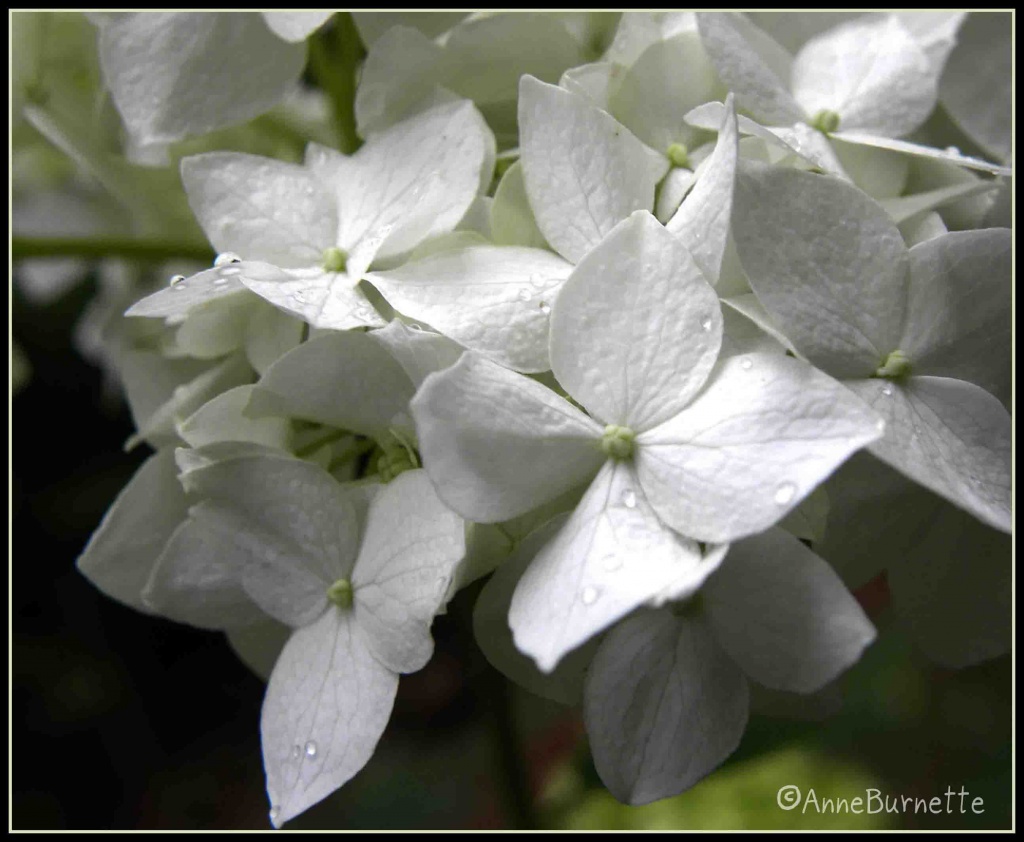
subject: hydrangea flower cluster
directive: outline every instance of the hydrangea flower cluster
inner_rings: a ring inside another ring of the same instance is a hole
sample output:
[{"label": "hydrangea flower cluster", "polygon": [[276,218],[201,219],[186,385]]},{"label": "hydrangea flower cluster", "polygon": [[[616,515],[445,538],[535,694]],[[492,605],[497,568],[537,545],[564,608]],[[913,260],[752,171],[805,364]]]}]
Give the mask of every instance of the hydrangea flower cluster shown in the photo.
[{"label": "hydrangea flower cluster", "polygon": [[[79,560],[79,569],[107,594],[138,609],[225,633],[245,661],[272,664],[260,725],[272,824],[279,827],[345,784],[368,762],[387,724],[400,675],[422,669],[432,654],[431,623],[460,588],[486,575],[473,628],[493,666],[532,691],[581,706],[597,772],[616,798],[635,805],[678,794],[715,770],[740,744],[756,687],[809,695],[856,663],[877,632],[849,589],[886,569],[896,613],[935,661],[958,667],[1008,650],[1011,495],[1009,129],[998,93],[1010,84],[995,65],[972,66],[985,14],[913,13],[814,18],[797,39],[791,15],[707,13],[365,14],[353,16],[368,51],[351,104],[362,146],[348,154],[312,141],[301,163],[219,150],[183,158],[180,175],[193,213],[219,257],[133,304],[125,315],[150,325],[121,361],[136,437],[155,450],[114,504]],[[137,149],[257,116],[276,102],[302,71],[304,39],[327,21],[327,13],[116,14],[96,18],[104,79]],[[972,144],[967,154],[929,141],[952,127]],[[967,94],[991,71],[989,108]]]}]

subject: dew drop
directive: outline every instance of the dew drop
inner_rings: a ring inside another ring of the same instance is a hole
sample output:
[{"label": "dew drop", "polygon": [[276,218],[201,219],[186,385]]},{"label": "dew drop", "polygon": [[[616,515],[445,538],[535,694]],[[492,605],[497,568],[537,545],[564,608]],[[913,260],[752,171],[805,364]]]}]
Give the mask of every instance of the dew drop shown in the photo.
[{"label": "dew drop", "polygon": [[742,369],[749,371],[753,365],[752,361],[748,358],[743,358],[740,364]]},{"label": "dew drop", "polygon": [[712,319],[709,317],[704,318],[700,323],[701,329],[705,332],[709,332],[712,327]]},{"label": "dew drop", "polygon": [[532,292],[526,288],[521,288],[518,293],[518,296],[521,301],[525,302],[529,301],[532,296]]},{"label": "dew drop", "polygon": [[599,596],[599,592],[598,589],[591,586],[586,586],[581,592],[580,598],[584,605],[591,605],[595,603]]},{"label": "dew drop", "polygon": [[420,324],[412,322],[414,323],[409,323],[408,327],[413,331],[422,332],[424,328]]},{"label": "dew drop", "polygon": [[172,283],[170,288],[174,291],[179,291],[183,290],[187,288],[187,284],[183,281],[178,281],[180,282]]},{"label": "dew drop", "polygon": [[788,504],[795,496],[797,489],[794,484],[787,482],[780,485],[776,490],[774,496],[774,500],[777,504],[782,505]]},{"label": "dew drop", "polygon": [[876,423],[876,429],[880,432],[884,432],[886,427],[886,423],[884,419],[879,419]]},{"label": "dew drop", "polygon": [[622,492],[621,499],[622,505],[627,508],[632,509],[636,507],[637,501],[635,492],[631,489],[626,489]]},{"label": "dew drop", "polygon": [[224,252],[217,255],[213,264],[216,268],[227,264],[241,262],[241,257],[235,253],[231,252]]},{"label": "dew drop", "polygon": [[305,745],[304,751],[306,756],[310,758],[316,757],[318,750],[316,743],[312,741],[308,741]]},{"label": "dew drop", "polygon": [[893,392],[891,385],[886,384],[879,389],[881,395],[887,396],[891,396]]},{"label": "dew drop", "polygon": [[956,146],[950,146],[946,147],[945,151],[950,154],[959,155],[961,154],[961,150]]},{"label": "dew drop", "polygon": [[304,293],[300,291],[296,291],[291,294],[292,300],[297,303],[302,304],[308,302]]},{"label": "dew drop", "polygon": [[539,305],[539,308],[542,314],[546,315],[550,314],[551,306],[547,302],[541,301]]},{"label": "dew drop", "polygon": [[169,280],[169,285],[173,287],[177,285],[186,280],[186,276],[178,274],[172,276]]},{"label": "dew drop", "polygon": [[236,267],[229,267],[221,270],[220,275],[223,277],[228,277],[241,274],[242,270]]}]

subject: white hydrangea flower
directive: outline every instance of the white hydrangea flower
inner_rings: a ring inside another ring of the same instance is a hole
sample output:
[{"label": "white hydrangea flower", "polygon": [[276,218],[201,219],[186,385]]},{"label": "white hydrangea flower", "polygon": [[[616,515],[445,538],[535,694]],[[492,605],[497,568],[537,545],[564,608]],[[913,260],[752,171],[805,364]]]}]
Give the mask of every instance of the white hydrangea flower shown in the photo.
[{"label": "white hydrangea flower", "polygon": [[[552,312],[551,361],[555,378],[594,415],[588,416],[541,385],[467,353],[454,367],[426,379],[412,404],[425,464],[444,501],[473,522],[496,522],[516,516],[597,475],[567,524],[539,555],[518,586],[510,615],[517,646],[549,671],[568,652],[645,601],[678,597],[697,588],[721,558],[725,543],[765,529],[793,510],[847,455],[880,436],[878,417],[832,381],[805,364],[775,354],[726,358],[710,378],[721,346],[722,318],[718,299],[685,248],[645,210],[622,222],[581,261],[561,291]],[[720,544],[704,552],[696,541]]]},{"label": "white hydrangea flower", "polygon": [[[938,69],[898,17],[860,18],[842,23],[808,40],[794,57],[746,18],[736,13],[698,13],[698,24],[704,43],[719,74],[742,106],[769,127],[764,128],[751,120],[741,122],[740,130],[785,144],[823,170],[842,176],[843,171],[826,137],[931,158],[1005,175],[1012,170],[950,150],[937,149],[898,139],[918,128],[930,116],[938,97]],[[710,129],[718,117],[713,108],[691,115],[690,122]]]},{"label": "white hydrangea flower", "polygon": [[907,249],[899,232],[882,209],[859,191],[827,177],[744,162],[737,177],[737,196],[733,230],[739,254],[757,299],[798,353],[858,394],[886,418],[885,436],[870,446],[874,455],[997,529],[1010,530],[1010,416],[998,398],[1009,382],[1009,296],[1011,235],[1008,229],[949,233]]},{"label": "white hydrangea flower", "polygon": [[259,456],[226,460],[188,473],[189,490],[204,499],[171,537],[149,579],[143,598],[166,616],[201,627],[223,629],[252,626],[262,612],[294,629],[272,671],[263,706],[261,728],[271,821],[278,827],[342,786],[367,763],[388,721],[400,674],[421,670],[433,652],[429,625],[443,606],[456,565],[465,553],[463,521],[438,500],[424,471],[407,471],[372,495],[340,485],[316,465],[288,458]]}]

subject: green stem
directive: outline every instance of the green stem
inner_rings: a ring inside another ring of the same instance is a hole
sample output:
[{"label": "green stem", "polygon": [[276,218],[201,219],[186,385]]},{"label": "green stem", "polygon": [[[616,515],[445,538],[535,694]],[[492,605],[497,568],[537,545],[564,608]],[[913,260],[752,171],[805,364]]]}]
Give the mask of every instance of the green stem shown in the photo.
[{"label": "green stem", "polygon": [[362,142],[357,133],[354,106],[356,83],[356,68],[366,53],[350,13],[336,13],[331,25],[321,28],[310,40],[309,55],[310,67],[319,84],[331,99],[340,149],[346,155],[355,152]]},{"label": "green stem", "polygon": [[118,257],[148,261],[178,258],[206,262],[212,261],[215,253],[206,245],[148,239],[132,239],[81,237],[38,237],[14,236],[11,241],[13,259],[48,257],[72,257],[95,258]]}]

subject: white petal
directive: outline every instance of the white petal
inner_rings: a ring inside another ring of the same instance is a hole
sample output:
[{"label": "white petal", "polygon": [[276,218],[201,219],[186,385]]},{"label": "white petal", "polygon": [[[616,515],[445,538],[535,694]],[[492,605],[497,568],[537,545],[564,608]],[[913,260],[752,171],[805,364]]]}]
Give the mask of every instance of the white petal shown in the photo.
[{"label": "white petal", "polygon": [[301,344],[274,363],[255,386],[248,410],[251,416],[277,415],[313,421],[371,436],[384,436],[396,414],[406,411],[414,389],[409,377],[390,353],[366,334],[354,332],[339,332],[324,335]]},{"label": "white petal", "polygon": [[186,517],[188,508],[185,495],[177,480],[173,450],[169,448],[152,455],[138,470],[113,503],[76,562],[79,571],[106,595],[147,614],[152,610],[142,601],[141,593],[152,570],[171,535]]},{"label": "white petal", "polygon": [[896,224],[901,224],[911,218],[967,198],[982,195],[998,188],[998,183],[991,181],[984,181],[974,178],[923,192],[883,200],[879,202]]},{"label": "white petal", "polygon": [[816,547],[822,542],[826,533],[826,529],[830,508],[830,501],[824,486],[818,486],[803,502],[779,522],[778,526],[797,538],[808,541]]},{"label": "white petal", "polygon": [[428,375],[454,365],[465,349],[446,337],[417,328],[410,328],[398,319],[393,319],[386,327],[369,333],[370,338],[384,346],[404,370],[417,390]]},{"label": "white petal", "polygon": [[[145,429],[162,406],[171,399],[176,390],[192,381],[211,368],[209,361],[182,359],[169,359],[158,352],[128,350],[117,360],[121,380],[135,427],[140,430]],[[164,432],[173,435],[173,427],[167,427]]]},{"label": "white petal", "polygon": [[932,516],[919,523],[913,542],[908,542],[900,559],[889,567],[888,578],[894,613],[929,657],[946,667],[961,668],[1011,651],[1012,637],[1013,556],[1010,537],[987,527],[965,513],[944,503],[938,503]]},{"label": "white petal", "polygon": [[939,74],[944,66],[949,54],[958,41],[958,33],[968,13],[964,12],[937,12],[909,11],[894,13],[906,30],[910,33],[929,59],[933,72]]},{"label": "white petal", "polygon": [[785,516],[854,451],[879,438],[878,416],[847,393],[843,386],[805,363],[774,353],[724,359],[705,390],[682,413],[637,438],[637,472],[644,490],[661,518],[681,533],[703,541],[727,542],[764,530]]},{"label": "white petal", "polygon": [[879,149],[858,144],[853,144],[831,137],[827,138],[819,132],[806,127],[829,149],[856,186],[876,200],[890,199],[903,193],[908,178],[909,160],[906,156],[889,150]]},{"label": "white petal", "polygon": [[609,110],[609,99],[625,72],[623,65],[606,60],[582,65],[567,70],[559,80],[559,86],[575,94],[583,96],[605,111]]},{"label": "white petal", "polygon": [[[251,381],[252,371],[241,354],[235,354],[204,371],[194,378],[175,388],[165,402],[157,407],[144,423],[137,424],[138,431],[125,445],[130,448],[144,440],[156,447],[166,444],[179,444],[180,440],[176,431],[177,423],[193,414],[204,404],[220,393]],[[146,376],[146,370],[133,372],[133,376]]]},{"label": "white petal", "polygon": [[177,318],[168,320],[170,324],[178,324],[171,341],[160,346],[169,353],[181,354],[200,359],[216,359],[244,346],[252,316],[266,305],[255,296],[246,293],[207,301],[191,309],[179,324]]},{"label": "white petal", "polygon": [[333,245],[337,222],[337,209],[332,184],[320,182],[309,168],[265,157],[235,152],[212,152],[184,158],[181,163],[182,180],[192,209],[217,252],[234,252],[247,260],[264,261],[285,268],[308,267],[322,263],[324,250]]},{"label": "white petal", "polygon": [[880,19],[860,19],[841,24],[807,42],[795,57],[793,65],[793,90],[795,98],[809,116],[827,110],[839,114],[841,128],[858,130],[890,137],[898,137],[910,133],[927,119],[937,101],[937,77],[927,57],[897,18],[890,15]]},{"label": "white petal", "polygon": [[729,230],[738,153],[738,136],[732,95],[726,99],[723,121],[720,125],[717,143],[711,156],[699,167],[697,183],[665,227],[682,240],[709,283],[714,284],[718,281]]},{"label": "white petal", "polygon": [[213,268],[198,273],[186,279],[170,285],[138,301],[125,312],[125,316],[173,319],[179,321],[195,308],[210,301],[220,300],[226,297],[241,297],[245,288],[239,277],[242,272],[230,272],[224,274],[224,269],[238,268],[241,264],[230,264],[229,266]]},{"label": "white petal", "polygon": [[429,630],[434,617],[441,609],[456,566],[465,554],[464,521],[439,501],[425,471],[416,470],[403,473],[385,486],[371,503],[358,559],[352,575],[354,617],[364,632],[370,649],[381,663],[397,672],[408,673],[422,669],[433,653],[433,643]]},{"label": "white petal", "polygon": [[755,294],[797,349],[813,363],[838,378],[870,376],[897,345],[903,321],[908,273],[908,254],[898,229],[881,208],[858,189],[826,176],[744,162],[737,176],[732,229],[739,255]]},{"label": "white petal", "polygon": [[715,568],[723,553],[702,554],[697,542],[672,531],[661,521],[650,506],[631,466],[608,460],[561,531],[539,553],[518,583],[508,615],[517,648],[534,659],[542,671],[551,672],[564,656],[648,600],[657,600],[667,593],[674,598],[693,592]]},{"label": "white petal", "polygon": [[490,214],[493,239],[496,244],[547,248],[547,242],[537,226],[526,192],[521,161],[516,161],[505,173],[496,190]]},{"label": "white petal", "polygon": [[653,208],[655,186],[661,175],[652,171],[648,157],[650,150],[622,125],[586,98],[527,76],[520,83],[519,114],[521,156],[526,189],[539,228],[553,248],[569,261],[576,263],[616,225],[636,210]]},{"label": "white petal", "polygon": [[548,370],[548,326],[551,304],[572,267],[568,262],[546,250],[521,247],[485,245],[442,252],[391,271],[372,273],[367,277],[400,312],[423,321],[465,346],[517,371],[536,372]]},{"label": "white petal", "polygon": [[673,217],[684,199],[696,182],[696,174],[690,169],[678,167],[673,167],[662,181],[658,193],[654,213],[659,222],[666,223]]},{"label": "white petal", "polygon": [[255,419],[246,417],[243,413],[255,387],[251,385],[243,385],[223,392],[206,403],[176,427],[179,435],[194,449],[215,442],[252,442],[283,450],[287,450],[290,439],[290,428],[287,421],[279,418],[265,418]]},{"label": "white petal", "polygon": [[913,374],[951,377],[972,382],[1008,402],[1010,397],[1011,361],[1012,234],[1008,228],[947,233],[917,246],[910,250],[911,278],[907,307],[908,317],[899,347],[911,362]]},{"label": "white petal", "polygon": [[561,290],[553,308],[551,330],[551,367],[559,382],[596,417],[609,424],[626,425],[640,432],[676,414],[702,386],[716,359],[721,343],[721,311],[717,296],[684,246],[647,212],[638,212],[622,223],[582,260]]},{"label": "white petal", "polygon": [[[790,341],[781,331],[753,293],[747,293],[722,298],[725,321],[725,334],[723,338],[723,349],[720,356],[733,355],[738,352],[753,353],[764,351],[791,351],[795,353],[795,349]],[[769,337],[774,342],[764,347],[759,347],[758,336],[754,334],[755,344],[747,341],[750,336],[750,327],[738,335],[739,343],[734,339],[729,327],[733,326],[733,333],[739,326],[729,319],[729,312],[742,315],[745,320],[758,328],[762,335]],[[740,351],[732,350],[738,346]]]},{"label": "white petal", "polygon": [[364,12],[356,11],[351,13],[357,29],[363,42],[367,47],[371,47],[390,29],[397,26],[413,27],[431,39],[441,35],[466,17],[466,12],[396,12],[392,11],[376,12]]},{"label": "white petal", "polygon": [[514,103],[521,76],[528,75],[554,84],[564,71],[586,61],[584,50],[558,16],[543,12],[518,11],[513,13],[500,13],[461,22],[452,29],[445,43],[446,59],[451,65],[447,85],[454,91],[481,104]]},{"label": "white petal", "polygon": [[876,379],[845,383],[886,419],[886,436],[871,446],[871,452],[909,477],[966,510],[991,526],[1009,532],[1011,527],[1011,418],[1000,401],[973,384],[949,378],[914,376],[902,384]]},{"label": "white petal", "polygon": [[300,42],[304,40],[327,21],[334,12],[328,11],[320,11],[316,12],[261,12],[271,30],[281,38],[290,42]]},{"label": "white petal", "polygon": [[357,280],[376,257],[383,259],[409,250],[425,239],[454,229],[477,195],[481,173],[494,139],[478,111],[467,101],[458,101],[440,104],[412,116],[375,135],[346,161],[337,188],[339,211],[338,245],[348,251],[348,275]]},{"label": "white petal", "polygon": [[302,342],[305,327],[302,321],[271,306],[264,305],[259,308],[248,321],[245,344],[246,358],[259,375],[264,374],[275,361]]},{"label": "white petal", "polygon": [[569,653],[551,674],[541,672],[533,661],[516,648],[508,621],[509,607],[517,584],[529,564],[547,541],[551,539],[568,517],[563,514],[536,530],[520,543],[513,554],[502,561],[481,591],[474,606],[473,619],[474,636],[489,663],[512,681],[534,694],[569,705],[578,704],[582,699],[585,672],[596,649],[598,638]]},{"label": "white petal", "polygon": [[898,225],[905,241],[910,248],[932,239],[947,234],[948,229],[938,211],[926,211],[925,213],[913,216]]},{"label": "white petal", "polygon": [[683,120],[684,115],[693,108],[723,95],[723,86],[718,80],[698,33],[691,30],[653,44],[630,66],[609,98],[607,110],[641,140],[664,155],[671,143],[682,143],[692,147],[698,135]]},{"label": "white petal", "polygon": [[817,691],[858,660],[866,646],[875,639],[875,630],[861,608],[829,566],[793,536],[778,528],[733,544],[718,571],[707,581],[702,593],[712,629],[720,645],[750,678],[769,688],[807,693]]},{"label": "white petal", "polygon": [[390,126],[409,114],[416,104],[437,84],[443,84],[445,69],[442,48],[418,30],[407,26],[392,26],[373,43],[362,66],[355,98],[355,113],[359,135],[365,138]]},{"label": "white petal", "polygon": [[311,625],[296,631],[288,641],[275,666],[268,685],[261,716],[262,749],[273,825],[279,827],[344,785],[368,762],[387,724],[397,690],[398,676],[375,660],[361,631],[349,615],[333,607]]},{"label": "white petal", "polygon": [[1009,160],[1012,154],[1013,74],[1013,17],[1004,13],[975,13],[969,15],[957,34],[957,45],[951,54],[940,82],[940,98],[945,109],[955,123],[997,160]]},{"label": "white petal", "polygon": [[877,136],[865,131],[838,131],[831,134],[834,138],[852,143],[862,144],[878,148],[893,150],[911,155],[950,163],[971,169],[975,169],[999,175],[1009,176],[1013,174],[1012,166],[1003,166],[974,157],[964,155],[953,149],[939,149],[903,140]]},{"label": "white petal", "polygon": [[806,118],[804,112],[789,92],[790,64],[792,60],[788,53],[766,34],[740,15],[729,13],[697,13],[697,20],[704,45],[721,79],[735,95],[740,106],[771,125],[787,125]]},{"label": "white petal", "polygon": [[718,646],[703,617],[675,616],[670,610],[638,612],[612,631],[601,645],[589,671],[584,698],[584,718],[597,772],[611,793],[622,802],[638,805],[675,795],[691,787],[722,763],[737,747],[747,724],[749,700],[748,682],[741,671]]},{"label": "white petal", "polygon": [[385,323],[356,284],[357,278],[349,274],[326,271],[318,267],[288,270],[253,262],[247,261],[234,265],[242,271],[238,277],[245,286],[275,306],[306,321],[313,327],[340,330],[369,326],[374,328]]},{"label": "white petal", "polygon": [[233,539],[231,531],[234,525],[228,523],[205,503],[193,508],[188,519],[181,523],[165,546],[148,580],[143,594],[146,604],[162,615],[176,621],[207,629],[224,629],[249,625],[266,617],[244,590],[241,583],[242,572],[250,558]]},{"label": "white petal", "polygon": [[232,459],[190,472],[188,488],[210,502],[211,510],[235,527],[224,531],[232,537],[240,557],[247,554],[250,559],[242,571],[242,585],[253,600],[271,616],[294,627],[309,623],[328,606],[326,591],[336,580],[350,577],[356,558],[359,525],[356,505],[342,487],[318,466],[297,459],[262,456]]},{"label": "white petal", "polygon": [[695,31],[697,26],[694,12],[644,12],[640,11],[621,15],[612,43],[605,52],[605,61],[628,67],[637,61],[644,51],[657,42],[670,39],[682,33]]},{"label": "white petal", "polygon": [[276,105],[297,83],[305,62],[305,46],[284,42],[270,31],[262,17],[255,13],[155,13],[145,12],[117,18],[101,28],[99,35],[99,53],[104,79],[128,128],[140,143],[167,142],[249,120]]},{"label": "white petal", "polygon": [[411,404],[424,464],[442,500],[470,521],[485,523],[499,522],[523,514],[586,480],[595,473],[605,459],[598,446],[602,428],[567,401],[535,381],[512,372],[467,351],[456,365],[426,379]]}]

